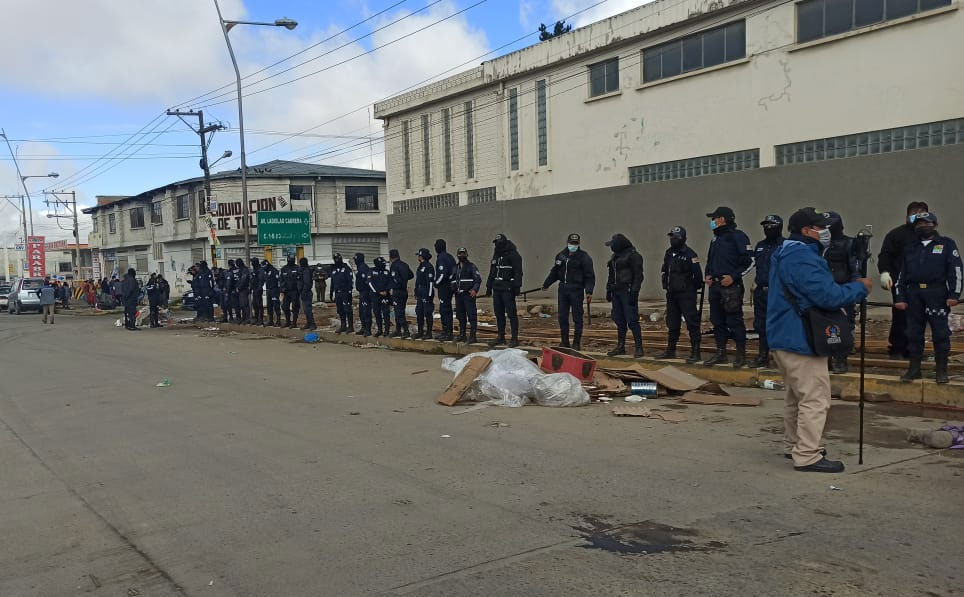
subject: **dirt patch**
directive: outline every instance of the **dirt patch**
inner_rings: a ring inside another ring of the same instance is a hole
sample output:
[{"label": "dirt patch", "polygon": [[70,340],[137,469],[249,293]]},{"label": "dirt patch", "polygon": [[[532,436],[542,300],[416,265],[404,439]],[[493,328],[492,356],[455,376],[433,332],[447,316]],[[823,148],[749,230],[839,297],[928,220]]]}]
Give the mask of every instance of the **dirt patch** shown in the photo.
[{"label": "dirt patch", "polygon": [[572,527],[578,531],[586,542],[582,547],[588,549],[597,549],[613,553],[629,555],[639,555],[691,551],[696,552],[717,551],[726,547],[725,543],[717,541],[705,541],[700,539],[699,532],[693,529],[680,528],[651,521],[623,524],[610,524],[590,515],[580,515],[583,524]]}]

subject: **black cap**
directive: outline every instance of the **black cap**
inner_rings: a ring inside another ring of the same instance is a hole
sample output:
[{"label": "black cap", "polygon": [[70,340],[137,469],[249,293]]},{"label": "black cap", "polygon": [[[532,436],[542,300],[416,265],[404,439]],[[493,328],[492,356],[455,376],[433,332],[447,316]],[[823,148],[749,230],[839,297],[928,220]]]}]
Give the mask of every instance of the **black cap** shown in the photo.
[{"label": "black cap", "polygon": [[421,257],[422,259],[427,260],[431,259],[432,255],[430,251],[426,248],[420,248],[416,253],[416,257]]},{"label": "black cap", "polygon": [[831,222],[830,213],[818,211],[812,207],[806,207],[798,210],[789,218],[789,228],[791,232],[798,233],[803,227],[812,226],[829,226]]},{"label": "black cap", "polygon": [[779,215],[771,214],[765,217],[760,223],[761,225],[767,227],[776,226],[783,227],[783,220]]},{"label": "black cap", "polygon": [[456,252],[458,256],[458,254],[464,253],[468,256],[468,252],[467,248],[463,247],[459,247]]},{"label": "black cap", "polygon": [[259,266],[260,264],[260,262],[258,258],[251,258],[251,264],[254,266]]},{"label": "black cap", "polygon": [[392,258],[399,258],[400,255],[398,250],[396,249],[390,249],[389,253],[389,257]]},{"label": "black cap", "polygon": [[918,213],[914,221],[915,224],[923,221],[930,222],[936,225],[938,223],[936,214],[932,212],[922,212]]},{"label": "black cap", "polygon": [[723,217],[730,220],[735,219],[735,215],[734,211],[730,208],[725,206],[719,206],[712,212],[706,214],[708,218],[714,218]]},{"label": "black cap", "polygon": [[341,254],[336,252],[336,253],[333,254],[333,260],[340,260],[342,259],[342,255]]},{"label": "black cap", "polygon": [[363,262],[365,258],[365,257],[364,253],[358,252],[357,251],[354,255],[354,260],[357,262]]},{"label": "black cap", "polygon": [[579,244],[581,241],[580,235],[576,233],[573,233],[568,235],[567,239],[567,243],[574,243]]},{"label": "black cap", "polygon": [[667,234],[668,236],[686,239],[686,230],[681,226],[673,226]]},{"label": "black cap", "polygon": [[506,240],[506,236],[505,235],[500,233],[496,235],[492,242],[495,243]]}]

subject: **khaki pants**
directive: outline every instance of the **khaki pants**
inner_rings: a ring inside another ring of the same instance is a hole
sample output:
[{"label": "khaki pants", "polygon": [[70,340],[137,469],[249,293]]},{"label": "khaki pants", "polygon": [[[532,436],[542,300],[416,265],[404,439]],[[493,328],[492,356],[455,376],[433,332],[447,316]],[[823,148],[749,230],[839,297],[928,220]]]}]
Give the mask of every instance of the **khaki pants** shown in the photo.
[{"label": "khaki pants", "polygon": [[831,388],[826,357],[804,355],[782,350],[773,350],[772,354],[777,365],[784,378],[786,389],[784,420],[785,430],[785,450],[792,455],[794,466],[799,467],[811,465],[821,459],[821,439],[831,401]]},{"label": "khaki pants", "polygon": [[49,323],[52,324],[54,323],[55,308],[55,304],[49,304],[45,305],[42,305],[43,319],[43,323],[48,323],[48,314],[49,316]]}]

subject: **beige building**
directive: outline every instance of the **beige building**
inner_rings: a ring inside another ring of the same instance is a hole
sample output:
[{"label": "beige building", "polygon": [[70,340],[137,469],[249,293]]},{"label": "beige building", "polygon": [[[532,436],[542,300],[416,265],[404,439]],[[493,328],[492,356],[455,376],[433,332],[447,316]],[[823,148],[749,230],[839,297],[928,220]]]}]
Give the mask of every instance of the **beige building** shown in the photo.
[{"label": "beige building", "polygon": [[[227,259],[244,257],[240,171],[230,171],[211,175],[211,201],[206,200],[202,177],[175,182],[132,196],[98,197],[98,205],[84,210],[92,219],[93,230],[88,238],[105,278],[133,267],[141,275],[157,272],[163,274],[178,293],[189,289],[187,269],[200,260],[212,261],[211,249],[214,245],[219,265],[224,266]],[[350,256],[357,251],[365,252],[369,262],[374,256],[388,254],[384,172],[277,160],[248,168],[249,230],[253,256],[264,257],[266,247],[257,245],[257,212],[306,211],[310,213],[311,243],[300,248],[311,263],[330,263],[335,252]],[[271,246],[273,262],[277,264],[283,253],[297,247]]]}]

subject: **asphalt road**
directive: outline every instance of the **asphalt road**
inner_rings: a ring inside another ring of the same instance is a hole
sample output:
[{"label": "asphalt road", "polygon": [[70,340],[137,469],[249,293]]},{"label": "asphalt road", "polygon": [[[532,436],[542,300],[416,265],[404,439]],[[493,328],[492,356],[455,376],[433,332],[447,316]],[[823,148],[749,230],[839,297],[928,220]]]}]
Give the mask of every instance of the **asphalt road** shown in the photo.
[{"label": "asphalt road", "polygon": [[[931,453],[905,443],[902,427],[936,427],[949,415],[870,407],[866,464],[856,464],[856,408],[835,403],[827,446],[849,464],[843,475],[798,474],[780,454],[781,394],[748,389],[765,403],[755,408],[688,406],[682,424],[611,416],[609,407],[486,409],[455,415],[434,400],[452,377],[439,368],[440,357],[246,336],[200,336],[198,329],[123,331],[105,317],[62,316],[50,327],[33,317],[0,315],[0,537],[0,596],[306,595],[680,595],[953,595],[962,593],[964,461],[960,454]],[[165,377],[171,387],[155,387]]]}]

